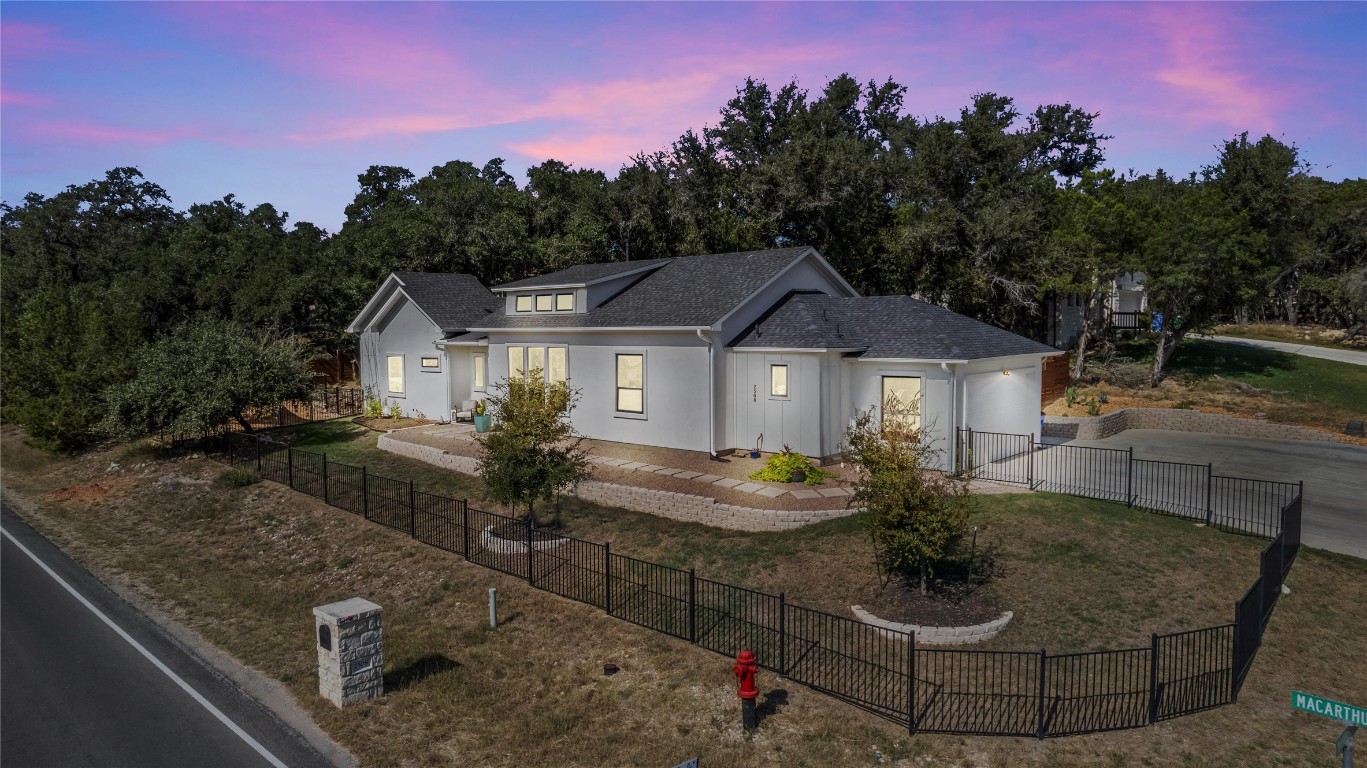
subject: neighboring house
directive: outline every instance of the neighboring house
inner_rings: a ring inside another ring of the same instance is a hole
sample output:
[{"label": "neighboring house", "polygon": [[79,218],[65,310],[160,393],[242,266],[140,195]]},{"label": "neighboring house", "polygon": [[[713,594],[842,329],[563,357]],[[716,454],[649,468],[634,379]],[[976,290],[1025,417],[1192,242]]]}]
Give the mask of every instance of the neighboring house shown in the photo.
[{"label": "neighboring house", "polygon": [[[1136,331],[1145,329],[1143,315],[1147,310],[1147,298],[1145,290],[1145,274],[1137,272],[1120,274],[1111,280],[1109,287],[1101,296],[1102,309],[1105,314],[1107,331]],[[1060,349],[1068,349],[1075,345],[1082,331],[1087,297],[1079,294],[1054,295],[1047,303],[1048,321],[1047,337],[1051,346]]]},{"label": "neighboring house", "polygon": [[583,395],[571,417],[578,431],[594,439],[720,453],[733,449],[775,451],[786,445],[809,456],[834,457],[856,409],[876,407],[891,395],[918,402],[922,427],[948,463],[954,427],[1020,434],[1038,432],[1042,359],[1059,352],[1036,342],[906,296],[862,297],[812,247],[582,265],[484,290],[469,275],[392,274],[347,330],[359,334],[362,384],[410,413],[445,419],[469,400],[486,397],[494,382],[535,369],[552,380],[566,380]]}]

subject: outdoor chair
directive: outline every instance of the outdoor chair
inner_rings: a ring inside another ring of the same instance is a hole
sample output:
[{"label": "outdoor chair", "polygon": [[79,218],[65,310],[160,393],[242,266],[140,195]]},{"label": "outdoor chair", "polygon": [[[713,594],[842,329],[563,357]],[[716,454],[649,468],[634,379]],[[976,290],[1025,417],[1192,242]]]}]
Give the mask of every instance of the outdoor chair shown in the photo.
[{"label": "outdoor chair", "polygon": [[452,418],[453,422],[464,421],[473,421],[475,402],[472,400],[466,400],[457,408],[452,408]]}]

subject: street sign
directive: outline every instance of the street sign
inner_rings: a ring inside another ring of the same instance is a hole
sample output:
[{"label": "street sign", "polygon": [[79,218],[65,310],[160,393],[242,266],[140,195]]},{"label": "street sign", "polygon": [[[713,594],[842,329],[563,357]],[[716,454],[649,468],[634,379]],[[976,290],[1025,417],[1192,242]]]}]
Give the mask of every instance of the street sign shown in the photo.
[{"label": "street sign", "polygon": [[1294,708],[1331,718],[1341,721],[1349,725],[1367,727],[1367,708],[1345,704],[1321,697],[1293,690],[1291,697],[1291,703]]}]

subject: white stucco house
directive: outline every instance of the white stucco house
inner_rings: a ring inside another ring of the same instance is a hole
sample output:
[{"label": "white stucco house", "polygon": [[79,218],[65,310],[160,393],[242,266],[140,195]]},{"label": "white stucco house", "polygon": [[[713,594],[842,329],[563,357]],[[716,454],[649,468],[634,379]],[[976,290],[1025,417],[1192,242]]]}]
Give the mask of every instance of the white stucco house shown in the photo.
[{"label": "white stucco house", "polygon": [[801,247],[641,261],[589,264],[486,289],[468,274],[391,273],[347,330],[359,335],[358,358],[363,386],[409,413],[444,420],[470,401],[486,397],[494,382],[535,370],[552,379],[565,379],[582,394],[571,420],[579,432],[594,439],[720,453],[734,449],[776,451],[785,445],[813,457],[834,456],[855,410],[879,406],[889,394],[918,401],[922,428],[950,465],[954,427],[1022,434],[1039,433],[1041,362],[1058,350],[907,296],[861,297],[813,248]]}]

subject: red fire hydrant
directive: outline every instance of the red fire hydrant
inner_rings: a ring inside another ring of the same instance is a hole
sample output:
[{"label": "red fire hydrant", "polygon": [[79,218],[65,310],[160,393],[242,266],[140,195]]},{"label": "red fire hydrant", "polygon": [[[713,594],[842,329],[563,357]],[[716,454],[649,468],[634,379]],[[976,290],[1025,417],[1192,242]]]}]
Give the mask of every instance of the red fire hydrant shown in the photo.
[{"label": "red fire hydrant", "polygon": [[742,713],[743,729],[752,731],[756,726],[755,700],[759,692],[755,685],[758,668],[754,654],[749,649],[743,649],[738,655],[732,671],[739,680],[738,695],[742,702]]}]

